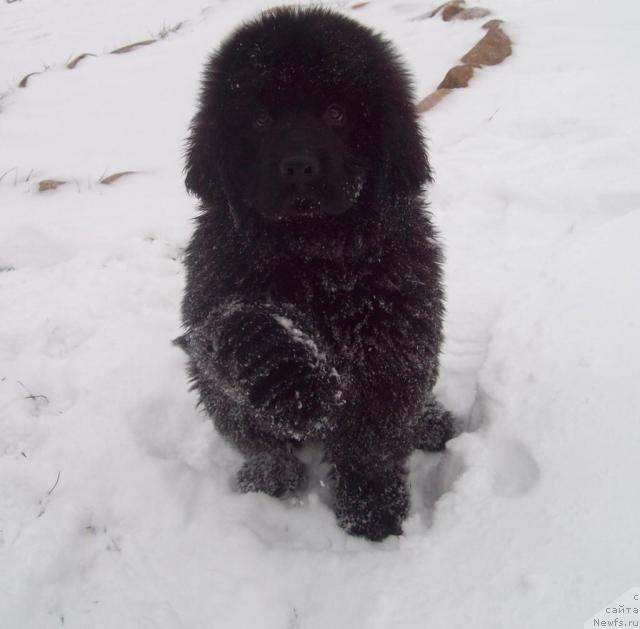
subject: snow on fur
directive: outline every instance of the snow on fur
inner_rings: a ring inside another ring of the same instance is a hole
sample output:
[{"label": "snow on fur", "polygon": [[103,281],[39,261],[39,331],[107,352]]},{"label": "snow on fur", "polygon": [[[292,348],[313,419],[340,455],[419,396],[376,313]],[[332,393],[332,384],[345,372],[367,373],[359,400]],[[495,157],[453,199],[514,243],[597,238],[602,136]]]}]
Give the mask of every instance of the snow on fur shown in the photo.
[{"label": "snow on fur", "polygon": [[[376,545],[344,535],[327,505],[321,465],[303,497],[283,502],[260,495],[238,495],[229,484],[242,461],[217,435],[188,390],[183,353],[169,342],[180,332],[178,309],[184,282],[180,260],[196,208],[183,191],[181,151],[203,60],[224,35],[261,6],[258,2],[236,3],[175,3],[140,0],[111,3],[26,1],[0,4],[0,49],[3,53],[0,122],[0,185],[0,604],[3,627],[230,627],[298,628],[470,627],[575,627],[638,582],[637,497],[639,285],[637,156],[640,152],[636,105],[638,6],[627,0],[612,9],[592,0],[541,3],[485,2],[514,41],[514,53],[501,65],[478,74],[467,89],[456,91],[423,118],[435,174],[430,204],[446,246],[447,312],[439,397],[466,419],[470,430],[452,441],[444,455],[416,453],[409,464],[413,508],[402,537]],[[415,19],[438,4],[378,1],[352,13],[393,40],[416,74],[416,94],[427,94],[483,33],[478,22]],[[72,71],[57,70],[76,53],[106,51],[141,39],[185,18],[190,24],[168,39],[126,55],[89,58]],[[73,182],[43,195],[36,192],[36,176]],[[104,172],[141,172],[105,188],[95,185]],[[52,67],[22,90],[10,86],[45,62]]]}]

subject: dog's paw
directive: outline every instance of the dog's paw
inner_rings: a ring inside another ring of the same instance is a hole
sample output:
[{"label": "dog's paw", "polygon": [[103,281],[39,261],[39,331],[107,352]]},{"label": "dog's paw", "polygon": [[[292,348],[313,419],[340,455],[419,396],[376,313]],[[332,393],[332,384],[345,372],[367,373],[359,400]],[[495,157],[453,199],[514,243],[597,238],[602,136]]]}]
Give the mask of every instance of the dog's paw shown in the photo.
[{"label": "dog's paw", "polygon": [[339,475],[337,479],[334,510],[339,524],[348,534],[364,537],[372,541],[381,541],[391,535],[398,536],[402,534],[402,524],[407,515],[409,507],[409,497],[403,477],[399,475],[386,476],[382,475],[371,476],[371,469],[365,473],[359,474],[350,473],[346,479],[344,475]]},{"label": "dog's paw", "polygon": [[237,475],[236,484],[237,490],[242,493],[255,492],[262,492],[275,497],[285,497],[293,495],[301,489],[306,484],[306,476],[304,466],[299,460],[292,456],[281,454],[262,453],[251,457],[243,464]]},{"label": "dog's paw", "polygon": [[303,429],[310,422],[323,422],[328,424],[336,408],[343,403],[339,377],[334,373],[328,372],[326,365],[310,362],[307,357],[294,354],[279,361],[271,361],[265,365],[261,373],[248,384],[249,398],[254,407],[263,410],[280,422],[290,423],[294,429]]},{"label": "dog's paw", "polygon": [[294,326],[290,319],[270,313],[258,312],[251,315],[251,326],[245,318],[245,337],[240,339],[237,333],[228,335],[225,345],[234,344],[233,350],[237,369],[237,378],[245,390],[249,402],[257,410],[262,411],[276,418],[277,422],[289,424],[296,430],[305,430],[307,422],[327,421],[335,408],[343,403],[340,378],[335,370],[331,369],[326,356],[319,348],[316,339],[306,331]]},{"label": "dog's paw", "polygon": [[293,320],[277,313],[275,307],[270,305],[233,304],[215,312],[205,324],[193,332],[189,342],[192,356],[201,373],[214,375],[235,398],[250,406],[265,423],[263,428],[282,437],[300,439],[304,437],[321,438],[332,430],[337,408],[344,404],[343,389],[340,377],[332,367],[318,336],[310,331],[311,324],[293,323]]}]

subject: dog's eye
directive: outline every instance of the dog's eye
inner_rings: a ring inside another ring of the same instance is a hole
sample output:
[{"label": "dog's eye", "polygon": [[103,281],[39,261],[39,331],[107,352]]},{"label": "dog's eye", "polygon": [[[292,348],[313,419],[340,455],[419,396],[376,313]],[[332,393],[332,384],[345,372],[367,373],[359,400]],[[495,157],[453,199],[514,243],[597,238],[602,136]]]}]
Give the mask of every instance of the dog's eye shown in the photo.
[{"label": "dog's eye", "polygon": [[259,130],[264,130],[271,126],[272,122],[272,119],[268,112],[264,110],[261,110],[254,119],[253,124],[254,127]]},{"label": "dog's eye", "polygon": [[323,118],[327,124],[334,126],[341,126],[345,124],[346,120],[346,115],[344,110],[341,106],[334,104],[329,106],[324,114]]}]

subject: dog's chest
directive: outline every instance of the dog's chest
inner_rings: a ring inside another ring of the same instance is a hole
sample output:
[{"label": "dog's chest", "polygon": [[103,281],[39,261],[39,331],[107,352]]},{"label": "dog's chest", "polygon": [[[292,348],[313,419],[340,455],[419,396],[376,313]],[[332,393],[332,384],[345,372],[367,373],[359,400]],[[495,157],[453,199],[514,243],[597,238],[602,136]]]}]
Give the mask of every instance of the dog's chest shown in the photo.
[{"label": "dog's chest", "polygon": [[339,346],[349,346],[357,343],[367,323],[376,312],[390,310],[392,305],[381,287],[385,282],[379,271],[365,261],[357,265],[353,265],[323,261],[306,266],[292,266],[276,270],[269,281],[268,298],[274,303],[291,304],[306,316],[310,318],[321,332]]}]

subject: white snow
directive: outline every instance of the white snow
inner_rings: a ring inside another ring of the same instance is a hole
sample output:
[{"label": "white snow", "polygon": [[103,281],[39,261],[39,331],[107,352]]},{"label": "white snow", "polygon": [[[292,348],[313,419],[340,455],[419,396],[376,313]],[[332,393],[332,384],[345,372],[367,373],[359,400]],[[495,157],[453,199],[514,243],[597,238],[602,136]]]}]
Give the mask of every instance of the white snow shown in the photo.
[{"label": "white snow", "polygon": [[280,315],[273,315],[273,319],[283,328],[287,331],[287,333],[292,340],[307,347],[311,354],[314,363],[324,362],[326,359],[325,353],[320,352],[314,340],[310,336],[300,329],[296,327],[290,318]]},{"label": "white snow", "polygon": [[[600,608],[639,583],[640,549],[640,289],[639,67],[640,6],[635,2],[486,0],[514,42],[514,54],[499,66],[478,71],[468,89],[454,92],[423,117],[437,179],[429,198],[446,247],[448,311],[439,395],[469,426],[441,455],[415,454],[410,461],[413,507],[404,536],[376,544],[346,536],[336,525],[320,477],[299,501],[281,502],[262,495],[237,495],[230,484],[241,458],[217,436],[188,389],[183,354],[169,342],[178,334],[183,274],[180,257],[190,233],[196,203],[182,189],[182,142],[195,105],[199,75],[206,55],[238,22],[267,4],[200,1],[23,0],[0,4],[0,386],[0,626],[4,629],[78,628],[243,629],[578,628]],[[439,18],[414,20],[440,3],[376,1],[357,11],[342,3],[343,10],[392,37],[414,71],[419,98],[431,91],[454,63],[484,34],[480,21],[443,23]],[[156,44],[120,56],[107,51],[156,35],[183,20],[187,24]],[[48,177],[71,182],[53,192],[37,193],[37,181]],[[126,170],[139,171],[109,186],[98,183],[103,175]],[[97,54],[66,71],[64,62],[85,51]],[[45,65],[50,67],[21,90],[15,83]]]}]

